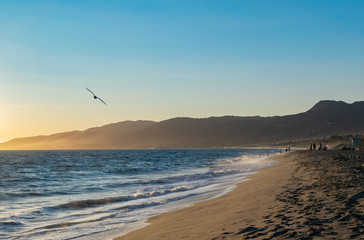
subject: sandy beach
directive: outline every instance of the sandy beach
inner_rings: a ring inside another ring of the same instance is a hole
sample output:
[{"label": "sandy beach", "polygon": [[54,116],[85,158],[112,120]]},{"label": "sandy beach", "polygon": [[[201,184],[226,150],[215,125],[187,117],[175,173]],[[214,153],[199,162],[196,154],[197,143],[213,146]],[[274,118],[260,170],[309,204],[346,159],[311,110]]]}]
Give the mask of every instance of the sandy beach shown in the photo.
[{"label": "sandy beach", "polygon": [[117,238],[115,240],[148,239],[364,239],[364,160],[364,153],[355,151],[334,151],[298,151],[273,157],[268,160],[278,161],[277,165],[261,170],[247,181],[239,184],[235,190],[221,197],[207,201],[198,203],[190,207],[156,216],[149,220],[150,225]]}]

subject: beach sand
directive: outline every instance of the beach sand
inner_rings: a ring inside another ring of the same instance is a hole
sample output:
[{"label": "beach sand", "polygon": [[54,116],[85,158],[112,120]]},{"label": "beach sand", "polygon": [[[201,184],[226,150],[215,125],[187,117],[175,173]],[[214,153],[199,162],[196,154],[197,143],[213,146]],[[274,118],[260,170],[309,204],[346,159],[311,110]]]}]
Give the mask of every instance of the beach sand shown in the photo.
[{"label": "beach sand", "polygon": [[231,192],[218,198],[198,203],[190,207],[156,216],[149,220],[150,225],[118,238],[116,240],[147,239],[236,239],[364,239],[364,164],[362,152],[332,150],[334,151],[298,151],[269,158],[280,163],[261,170],[247,181],[241,183]]}]

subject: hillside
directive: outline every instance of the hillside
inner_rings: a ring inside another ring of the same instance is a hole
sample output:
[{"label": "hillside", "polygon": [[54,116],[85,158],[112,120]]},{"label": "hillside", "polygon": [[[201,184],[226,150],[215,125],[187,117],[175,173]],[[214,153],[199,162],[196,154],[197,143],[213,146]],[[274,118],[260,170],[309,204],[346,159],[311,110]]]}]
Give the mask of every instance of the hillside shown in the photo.
[{"label": "hillside", "polygon": [[334,135],[357,134],[364,134],[364,101],[349,104],[339,101],[321,101],[305,112],[293,115],[269,117],[238,117],[234,116],[214,117],[200,119],[190,118],[175,118],[159,122],[147,121],[129,121],[111,124],[82,131],[76,131],[36,137],[19,138],[0,144],[0,149],[124,149],[147,148],[199,148],[222,147],[240,147],[269,145],[281,142],[327,137]]}]

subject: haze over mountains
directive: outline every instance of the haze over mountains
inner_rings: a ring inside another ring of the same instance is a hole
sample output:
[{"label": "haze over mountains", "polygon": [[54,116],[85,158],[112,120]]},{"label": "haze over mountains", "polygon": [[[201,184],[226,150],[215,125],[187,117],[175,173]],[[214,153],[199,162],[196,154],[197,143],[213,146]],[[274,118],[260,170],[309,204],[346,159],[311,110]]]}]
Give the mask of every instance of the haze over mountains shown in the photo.
[{"label": "haze over mountains", "polygon": [[357,134],[364,134],[364,101],[348,104],[341,101],[327,101],[321,101],[305,112],[292,115],[268,117],[240,117],[234,116],[214,117],[198,119],[194,118],[175,118],[159,122],[147,121],[126,121],[88,129],[84,131],[75,131],[43,136],[19,138],[0,144],[0,149],[7,150],[19,149],[23,150],[32,149],[128,149],[151,148],[198,148],[262,146],[291,141],[327,137],[334,135]]}]

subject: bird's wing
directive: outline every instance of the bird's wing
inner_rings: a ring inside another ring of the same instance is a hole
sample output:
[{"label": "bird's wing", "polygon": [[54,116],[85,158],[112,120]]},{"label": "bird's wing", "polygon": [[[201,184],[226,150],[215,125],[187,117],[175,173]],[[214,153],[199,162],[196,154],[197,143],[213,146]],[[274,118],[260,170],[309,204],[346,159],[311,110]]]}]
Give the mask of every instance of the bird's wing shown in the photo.
[{"label": "bird's wing", "polygon": [[86,87],[85,88],[95,96],[96,96],[91,90]]},{"label": "bird's wing", "polygon": [[98,99],[106,105],[107,105],[103,100],[97,97],[97,99]]}]

